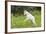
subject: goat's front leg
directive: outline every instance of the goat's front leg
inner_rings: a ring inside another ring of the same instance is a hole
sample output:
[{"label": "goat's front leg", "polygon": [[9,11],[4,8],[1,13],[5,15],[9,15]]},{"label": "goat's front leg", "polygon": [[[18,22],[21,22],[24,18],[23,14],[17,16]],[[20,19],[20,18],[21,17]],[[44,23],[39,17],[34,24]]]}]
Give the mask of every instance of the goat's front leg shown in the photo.
[{"label": "goat's front leg", "polygon": [[30,18],[27,18],[23,21],[26,21]]}]

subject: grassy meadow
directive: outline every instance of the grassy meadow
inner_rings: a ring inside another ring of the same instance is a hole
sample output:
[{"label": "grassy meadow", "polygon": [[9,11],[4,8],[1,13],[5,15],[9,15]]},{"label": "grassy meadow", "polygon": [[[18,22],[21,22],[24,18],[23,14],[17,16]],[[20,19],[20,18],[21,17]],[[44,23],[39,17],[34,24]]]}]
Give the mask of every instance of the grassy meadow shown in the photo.
[{"label": "grassy meadow", "polygon": [[[33,26],[33,25],[31,21],[29,22],[30,21],[25,21],[24,22],[25,16],[22,15],[20,16],[15,17],[17,16],[11,16],[11,28],[32,28]],[[34,10],[32,13],[32,14],[35,18],[36,23],[37,25],[33,27],[40,27],[41,25],[41,14],[38,10]]]}]

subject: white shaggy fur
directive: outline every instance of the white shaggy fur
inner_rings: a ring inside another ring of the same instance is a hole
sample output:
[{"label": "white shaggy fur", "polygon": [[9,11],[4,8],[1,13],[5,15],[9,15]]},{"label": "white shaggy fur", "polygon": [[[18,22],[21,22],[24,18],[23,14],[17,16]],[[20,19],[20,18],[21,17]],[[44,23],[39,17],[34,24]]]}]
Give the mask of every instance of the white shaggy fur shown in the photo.
[{"label": "white shaggy fur", "polygon": [[27,18],[23,21],[30,20],[35,24],[36,22],[35,21],[35,17],[26,10],[24,10],[24,14],[26,17]]}]

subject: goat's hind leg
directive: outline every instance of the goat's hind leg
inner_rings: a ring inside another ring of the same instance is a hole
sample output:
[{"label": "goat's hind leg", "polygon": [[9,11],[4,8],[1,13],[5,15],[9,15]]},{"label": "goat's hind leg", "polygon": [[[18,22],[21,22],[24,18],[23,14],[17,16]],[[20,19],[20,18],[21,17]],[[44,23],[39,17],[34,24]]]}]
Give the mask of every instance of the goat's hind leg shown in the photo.
[{"label": "goat's hind leg", "polygon": [[36,26],[35,18],[33,21],[33,25],[34,23]]},{"label": "goat's hind leg", "polygon": [[35,19],[33,19],[32,22],[32,26],[34,26],[35,28],[36,24]]}]

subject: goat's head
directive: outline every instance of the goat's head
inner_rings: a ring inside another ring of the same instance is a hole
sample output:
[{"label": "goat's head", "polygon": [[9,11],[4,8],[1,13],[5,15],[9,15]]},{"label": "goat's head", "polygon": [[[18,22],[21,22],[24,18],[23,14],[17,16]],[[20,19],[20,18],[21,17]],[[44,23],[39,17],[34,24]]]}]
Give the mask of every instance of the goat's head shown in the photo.
[{"label": "goat's head", "polygon": [[24,10],[24,15],[25,15],[29,14],[27,10]]}]

